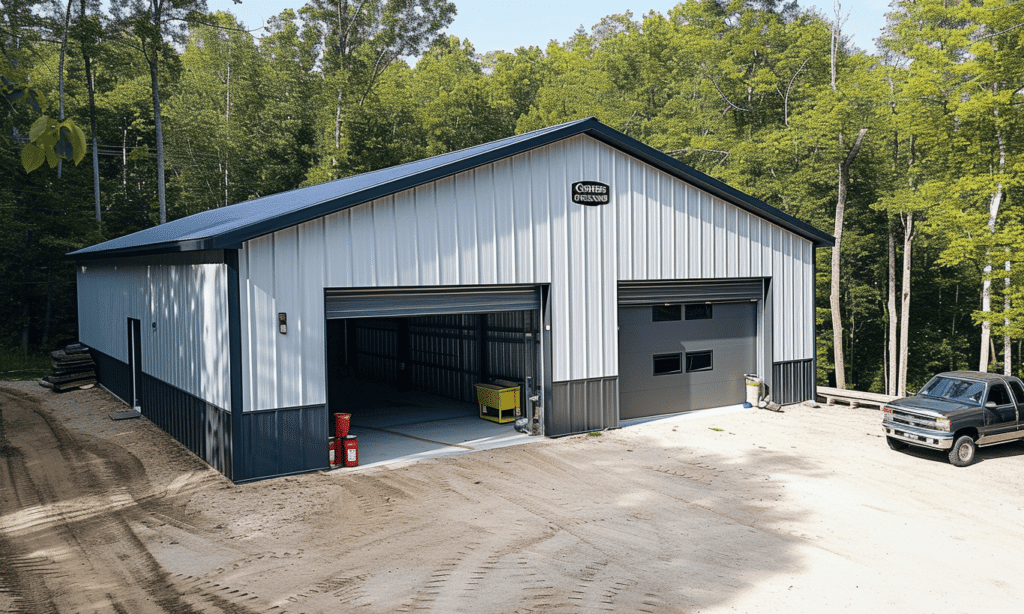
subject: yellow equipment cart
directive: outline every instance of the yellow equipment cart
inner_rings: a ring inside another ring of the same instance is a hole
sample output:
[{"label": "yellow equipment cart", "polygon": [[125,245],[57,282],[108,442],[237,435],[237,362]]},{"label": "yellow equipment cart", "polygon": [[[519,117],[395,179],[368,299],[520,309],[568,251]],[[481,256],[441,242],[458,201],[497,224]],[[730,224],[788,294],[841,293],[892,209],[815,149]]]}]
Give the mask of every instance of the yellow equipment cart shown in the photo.
[{"label": "yellow equipment cart", "polygon": [[520,405],[520,386],[506,387],[493,384],[477,384],[476,389],[480,412],[480,418],[502,424],[514,421]]}]

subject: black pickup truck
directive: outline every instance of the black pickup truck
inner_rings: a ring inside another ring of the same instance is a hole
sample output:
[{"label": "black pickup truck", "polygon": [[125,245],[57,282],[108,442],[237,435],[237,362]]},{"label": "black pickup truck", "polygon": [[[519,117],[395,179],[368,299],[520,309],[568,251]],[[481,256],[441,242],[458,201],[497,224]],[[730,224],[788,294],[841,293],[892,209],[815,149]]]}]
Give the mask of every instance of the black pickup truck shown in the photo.
[{"label": "black pickup truck", "polygon": [[968,466],[974,461],[977,447],[1024,439],[1024,384],[1016,377],[969,371],[938,373],[917,394],[889,402],[883,409],[883,426],[888,444],[894,450],[903,449],[910,445],[948,451],[949,461],[956,466]]}]

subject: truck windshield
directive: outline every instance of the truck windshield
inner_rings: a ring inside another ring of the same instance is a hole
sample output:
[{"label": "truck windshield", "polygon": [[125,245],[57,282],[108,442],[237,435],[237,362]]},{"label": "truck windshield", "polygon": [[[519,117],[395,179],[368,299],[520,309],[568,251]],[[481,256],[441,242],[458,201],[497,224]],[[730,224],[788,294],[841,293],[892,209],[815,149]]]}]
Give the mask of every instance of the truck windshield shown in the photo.
[{"label": "truck windshield", "polygon": [[920,390],[919,395],[943,398],[961,402],[979,404],[985,390],[985,384],[978,382],[974,382],[953,378],[936,376],[925,387]]}]

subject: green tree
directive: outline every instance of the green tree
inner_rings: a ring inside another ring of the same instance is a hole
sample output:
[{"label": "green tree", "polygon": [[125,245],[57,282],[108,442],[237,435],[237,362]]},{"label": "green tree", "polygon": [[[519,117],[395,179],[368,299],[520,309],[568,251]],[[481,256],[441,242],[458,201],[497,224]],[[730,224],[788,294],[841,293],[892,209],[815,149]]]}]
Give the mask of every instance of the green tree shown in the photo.
[{"label": "green tree", "polygon": [[187,32],[187,19],[207,10],[205,0],[114,0],[112,7],[118,29],[124,35],[122,40],[141,52],[149,68],[155,136],[157,180],[156,184],[159,207],[159,224],[167,221],[164,144],[160,89],[160,72],[161,60],[176,59],[173,45],[183,43]]},{"label": "green tree", "polygon": [[455,17],[455,5],[447,0],[361,0],[357,3],[346,0],[311,0],[298,11],[303,23],[302,38],[309,56],[306,61],[315,67],[322,77],[322,87],[317,106],[322,109],[318,121],[320,162],[307,178],[307,183],[317,183],[349,173],[345,147],[348,141],[344,128],[345,121],[353,108],[361,107],[386,69],[401,58],[417,56],[430,46]]},{"label": "green tree", "polygon": [[[1004,1],[951,5],[935,0],[899,3],[892,15],[892,35],[886,45],[909,62],[905,89],[917,138],[914,144],[920,160],[913,184],[930,197],[928,203],[933,212],[927,230],[943,244],[939,262],[948,267],[974,266],[981,281],[981,308],[974,316],[981,329],[978,368],[987,372],[996,353],[991,337],[992,329],[1004,331],[1004,373],[1012,372],[1012,299],[1016,288],[1011,282],[1011,263],[1017,259],[1016,248],[1021,211],[1011,195],[1020,188],[1020,141],[1011,136],[1020,127],[1021,113],[1013,98],[1019,76],[1013,66],[1022,62],[1022,40],[1019,24],[1024,22],[1024,7]],[[1001,286],[1003,296],[1002,325],[992,326],[992,304]]]}]

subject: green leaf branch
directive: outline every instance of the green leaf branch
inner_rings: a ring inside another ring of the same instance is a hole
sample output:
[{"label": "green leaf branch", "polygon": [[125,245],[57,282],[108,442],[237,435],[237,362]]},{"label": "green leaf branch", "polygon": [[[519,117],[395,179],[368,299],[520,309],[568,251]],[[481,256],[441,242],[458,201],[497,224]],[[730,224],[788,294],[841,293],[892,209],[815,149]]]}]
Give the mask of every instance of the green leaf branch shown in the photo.
[{"label": "green leaf branch", "polygon": [[[52,168],[56,168],[59,160],[63,159],[73,162],[76,166],[82,160],[86,152],[86,139],[83,131],[70,119],[61,121],[43,114],[33,122],[29,132],[29,140],[21,150],[21,160],[26,172],[32,172],[41,166],[44,161]],[[0,75],[0,90],[10,104],[20,101],[26,101],[36,113],[43,113],[47,107],[47,100],[42,91],[37,88],[25,85],[17,75],[5,73]]]}]

